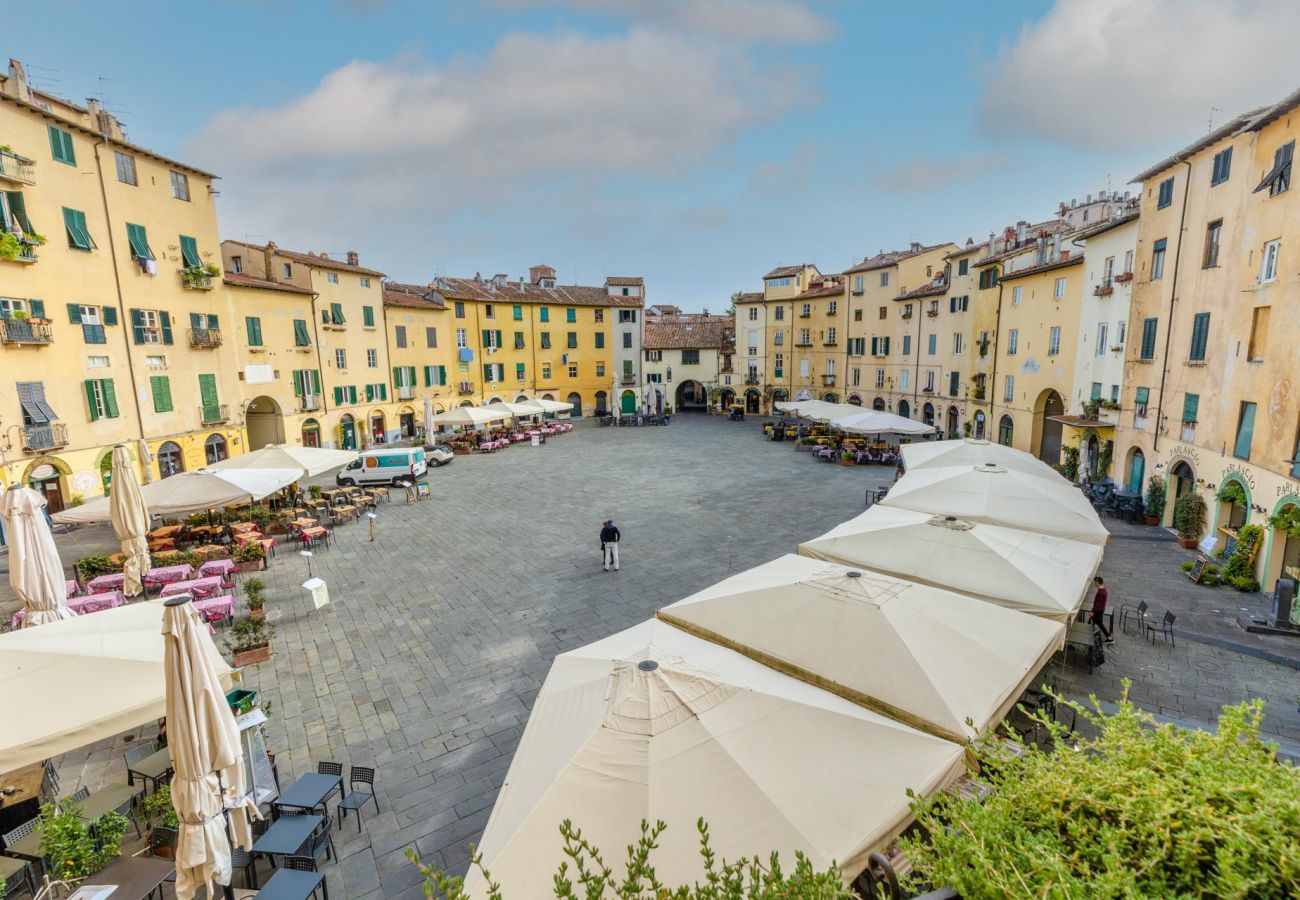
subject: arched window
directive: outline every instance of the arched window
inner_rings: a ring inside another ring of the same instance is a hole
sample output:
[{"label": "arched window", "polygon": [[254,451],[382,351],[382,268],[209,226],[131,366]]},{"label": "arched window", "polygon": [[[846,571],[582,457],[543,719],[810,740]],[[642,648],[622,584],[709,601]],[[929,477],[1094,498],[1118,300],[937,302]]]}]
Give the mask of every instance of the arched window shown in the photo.
[{"label": "arched window", "polygon": [[176,443],[168,441],[161,444],[156,454],[160,477],[164,479],[185,471],[183,457],[181,449]]},{"label": "arched window", "polygon": [[320,432],[320,423],[314,418],[309,418],[303,421],[302,430],[302,440],[303,446],[317,448],[321,447]]},{"label": "arched window", "polygon": [[1013,441],[1014,423],[1013,419],[1008,415],[1003,415],[1000,420],[999,427],[998,442],[1003,445],[1010,447]]},{"label": "arched window", "polygon": [[878,411],[884,411],[886,408],[886,404],[884,399],[880,397],[876,397],[872,403],[872,409]]},{"label": "arched window", "polygon": [[228,458],[228,448],[226,439],[223,435],[214,433],[207,438],[204,445],[206,462],[210,465],[219,462]]},{"label": "arched window", "polygon": [[922,421],[926,424],[932,426],[934,425],[935,410],[933,404],[928,402],[923,405],[922,412]]},{"label": "arched window", "polygon": [[900,400],[898,406],[897,414],[902,417],[906,418],[910,418],[910,404],[905,400]]},{"label": "arched window", "polygon": [[571,392],[567,398],[567,402],[573,405],[573,409],[569,412],[571,417],[580,417],[583,415],[582,404],[582,399],[580,394],[576,392]]}]

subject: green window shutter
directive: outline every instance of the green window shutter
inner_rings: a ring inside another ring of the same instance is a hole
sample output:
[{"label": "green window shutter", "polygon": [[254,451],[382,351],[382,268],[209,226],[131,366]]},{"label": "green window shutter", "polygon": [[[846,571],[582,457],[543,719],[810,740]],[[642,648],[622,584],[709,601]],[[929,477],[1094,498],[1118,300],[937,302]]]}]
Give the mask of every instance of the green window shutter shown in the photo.
[{"label": "green window shutter", "polygon": [[373,306],[363,306],[363,324],[367,327],[374,327],[375,323]]},{"label": "green window shutter", "polygon": [[69,244],[71,248],[89,251],[93,247],[85,231],[84,215],[75,210],[64,207],[62,213]]},{"label": "green window shutter", "polygon": [[483,378],[485,383],[489,381],[491,377],[491,365],[484,363],[483,366]]},{"label": "green window shutter", "polygon": [[205,330],[205,318],[203,314],[195,313],[189,313],[190,328],[196,331],[200,331]]},{"label": "green window shutter", "polygon": [[198,375],[201,403],[205,410],[215,410],[219,405],[215,374],[205,373]]},{"label": "green window shutter", "polygon": [[333,391],[334,395],[334,400],[336,405],[343,405],[342,392],[342,387],[336,386]]},{"label": "green window shutter", "polygon": [[401,367],[393,367],[393,384],[395,388],[400,388],[402,385],[402,371]]},{"label": "green window shutter", "polygon": [[518,305],[514,305],[512,309],[513,313],[513,319],[516,321],[521,321],[523,317],[522,312],[522,306]]},{"label": "green window shutter", "polygon": [[104,325],[109,326],[116,326],[118,322],[117,308],[105,305],[102,309],[102,320]]},{"label": "green window shutter", "polygon": [[319,397],[321,394],[321,383],[320,370],[311,370],[311,375],[312,395]]},{"label": "green window shutter", "polygon": [[163,343],[167,345],[173,344],[173,339],[170,314],[165,311],[159,311],[158,313]]},{"label": "green window shutter", "polygon": [[133,342],[138,345],[144,343],[144,324],[142,311],[138,309],[132,308],[129,313],[133,331]]},{"label": "green window shutter", "polygon": [[387,385],[381,382],[378,386],[379,390],[379,396],[381,401],[386,401],[388,398]]},{"label": "green window shutter", "polygon": [[1147,405],[1149,402],[1149,387],[1137,387],[1135,393],[1135,404],[1140,405]]},{"label": "green window shutter", "polygon": [[207,327],[211,330],[216,331],[220,328],[218,315],[214,314],[210,314],[206,316],[207,322]]},{"label": "green window shutter", "polygon": [[52,155],[55,160],[71,165],[75,165],[75,151],[71,133],[52,126],[47,126],[49,134]]},{"label": "green window shutter", "polygon": [[1252,402],[1242,402],[1241,407],[1240,418],[1234,450],[1234,456],[1244,460],[1249,459],[1252,441],[1256,410],[1256,404]]},{"label": "green window shutter", "polygon": [[117,418],[119,415],[119,410],[116,399],[114,383],[112,379],[103,379],[101,382],[101,387],[104,403],[106,416],[109,418]]},{"label": "green window shutter", "polygon": [[341,325],[346,323],[341,304],[337,303],[330,303],[330,315],[332,324]]},{"label": "green window shutter", "polygon": [[1192,339],[1189,354],[1189,359],[1195,361],[1205,361],[1208,341],[1208,332],[1210,321],[1210,312],[1196,314],[1194,318]]},{"label": "green window shutter", "polygon": [[75,218],[75,223],[80,237],[86,246],[83,249],[94,250],[97,246],[89,234],[84,212],[73,210]]},{"label": "green window shutter", "polygon": [[150,376],[150,386],[155,412],[159,413],[172,411],[172,407],[168,376]]},{"label": "green window shutter", "polygon": [[1185,392],[1182,422],[1196,422],[1199,408],[1199,395]]},{"label": "green window shutter", "polygon": [[147,240],[147,232],[144,226],[127,223],[128,240],[133,257],[139,259],[153,259],[154,256]]},{"label": "green window shutter", "polygon": [[310,346],[310,339],[307,327],[307,321],[295,318],[294,323],[295,346]]},{"label": "green window shutter", "polygon": [[250,346],[258,347],[262,346],[262,335],[259,317],[246,317],[246,329],[248,342]]},{"label": "green window shutter", "polygon": [[501,330],[495,330],[494,334],[496,343],[495,346],[499,349],[503,347],[502,332]]},{"label": "green window shutter", "polygon": [[540,310],[539,320],[544,323],[549,321],[549,309],[543,306]]},{"label": "green window shutter", "polygon": [[303,394],[303,382],[304,370],[293,370],[292,375],[293,388],[295,397],[301,397]]},{"label": "green window shutter", "polygon": [[595,335],[595,346],[598,350],[604,348],[605,344],[605,336],[603,332],[597,332]]},{"label": "green window shutter", "polygon": [[348,390],[350,402],[355,405],[358,401],[358,397],[357,390],[355,386],[350,386]]},{"label": "green window shutter", "polygon": [[490,330],[484,329],[482,332],[482,347],[485,348],[489,347],[491,342],[491,334]]},{"label": "green window shutter", "polygon": [[83,338],[86,344],[106,344],[106,336],[103,325],[86,323],[81,326],[83,330]]},{"label": "green window shutter", "polygon": [[69,303],[67,306],[69,317],[70,324],[81,324],[81,318],[80,305],[78,304]]},{"label": "green window shutter", "polygon": [[566,321],[570,323],[576,322],[576,310],[573,308],[566,308]]},{"label": "green window shutter", "polygon": [[97,421],[99,417],[96,401],[96,380],[86,380],[84,383],[84,389],[87,397],[89,417],[91,422]]},{"label": "green window shutter", "polygon": [[443,386],[447,384],[446,368],[444,364],[437,367],[438,371],[438,385]]},{"label": "green window shutter", "polygon": [[10,212],[24,233],[29,234],[36,233],[27,215],[25,207],[25,201],[22,193],[17,191],[5,192]]},{"label": "green window shutter", "polygon": [[1143,319],[1143,331],[1141,349],[1141,359],[1154,359],[1156,344],[1158,321],[1155,317]]},{"label": "green window shutter", "polygon": [[197,247],[196,240],[192,237],[180,234],[179,238],[183,261],[184,265],[190,267],[202,267],[202,262]]},{"label": "green window shutter", "polygon": [[375,398],[374,385],[368,383],[365,387],[365,396],[367,401],[373,401]]},{"label": "green window shutter", "polygon": [[516,363],[516,374],[518,380],[525,380],[525,363]]},{"label": "green window shutter", "polygon": [[423,368],[423,385],[426,387],[432,387],[432,367],[426,364]]}]

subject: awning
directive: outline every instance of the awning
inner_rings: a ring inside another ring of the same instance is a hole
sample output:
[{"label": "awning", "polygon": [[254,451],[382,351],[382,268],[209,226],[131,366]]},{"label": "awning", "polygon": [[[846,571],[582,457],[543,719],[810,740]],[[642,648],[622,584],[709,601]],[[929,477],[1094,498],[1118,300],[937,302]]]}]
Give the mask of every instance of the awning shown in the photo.
[{"label": "awning", "polygon": [[1113,430],[1117,427],[1115,423],[1092,419],[1080,416],[1064,416],[1049,416],[1049,420],[1057,422],[1067,426],[1085,430]]}]

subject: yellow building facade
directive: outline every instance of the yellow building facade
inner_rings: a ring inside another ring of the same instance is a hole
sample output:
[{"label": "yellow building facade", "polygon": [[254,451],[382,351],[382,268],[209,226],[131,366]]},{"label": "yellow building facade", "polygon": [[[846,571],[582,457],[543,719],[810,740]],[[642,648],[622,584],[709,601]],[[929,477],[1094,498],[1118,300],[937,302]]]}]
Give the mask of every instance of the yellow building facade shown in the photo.
[{"label": "yellow building facade", "polygon": [[413,436],[423,427],[426,406],[433,413],[444,411],[462,402],[456,391],[457,357],[450,311],[436,293],[426,286],[388,282],[384,286],[384,310],[392,374],[393,393],[399,429],[404,438]]}]

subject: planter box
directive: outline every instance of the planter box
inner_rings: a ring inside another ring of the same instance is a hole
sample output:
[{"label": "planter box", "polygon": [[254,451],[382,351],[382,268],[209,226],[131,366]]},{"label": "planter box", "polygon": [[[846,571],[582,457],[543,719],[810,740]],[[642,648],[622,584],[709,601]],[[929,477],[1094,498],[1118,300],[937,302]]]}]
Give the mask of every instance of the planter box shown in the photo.
[{"label": "planter box", "polygon": [[249,619],[255,621],[265,621],[266,612],[265,607],[255,609],[250,609],[248,615]]},{"label": "planter box", "polygon": [[268,661],[272,653],[269,644],[263,646],[235,652],[233,655],[234,667],[242,667],[256,664]]},{"label": "planter box", "polygon": [[1155,526],[1159,525],[1159,518],[1151,516],[1144,516],[1144,521],[1147,526]]},{"label": "planter box", "polygon": [[263,571],[267,560],[263,559],[247,562],[242,562],[237,565],[237,570],[242,573],[245,572],[254,572]]},{"label": "planter box", "polygon": [[1180,546],[1185,549],[1196,549],[1199,543],[1196,538],[1184,538],[1180,536],[1177,539]]}]

